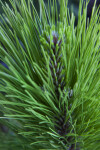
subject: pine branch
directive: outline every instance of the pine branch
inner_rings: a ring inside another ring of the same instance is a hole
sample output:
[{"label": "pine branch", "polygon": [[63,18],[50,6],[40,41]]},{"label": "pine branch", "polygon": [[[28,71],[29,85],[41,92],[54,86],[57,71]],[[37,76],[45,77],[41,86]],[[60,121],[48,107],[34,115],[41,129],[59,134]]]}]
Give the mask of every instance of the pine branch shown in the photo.
[{"label": "pine branch", "polygon": [[[48,11],[43,1],[44,0],[39,1],[41,15],[40,13],[40,18],[31,0],[28,0],[27,4],[25,0],[17,0],[19,1],[10,0],[12,6],[11,10],[8,5],[2,4],[4,11],[4,16],[1,17],[3,23],[0,23],[0,61],[3,61],[0,65],[0,108],[3,114],[0,118],[0,123],[7,126],[11,132],[9,133],[8,137],[11,137],[12,142],[10,141],[6,142],[5,147],[12,148],[16,147],[16,150],[21,145],[20,149],[58,149],[75,150],[84,149],[89,150],[93,149],[95,150],[100,149],[100,132],[99,128],[100,124],[100,101],[99,103],[100,95],[100,51],[100,29],[98,12],[99,14],[99,6],[96,12],[93,11],[90,22],[87,23],[87,18],[86,13],[87,9],[87,5],[83,8],[81,1],[79,6],[78,23],[76,27],[74,25],[75,19],[73,14],[69,15],[67,7],[68,2],[64,0],[60,1],[60,13],[57,9],[57,5],[56,0],[52,3],[48,1]],[[10,134],[13,133],[15,138]],[[0,143],[0,144],[2,148],[2,143]]]}]

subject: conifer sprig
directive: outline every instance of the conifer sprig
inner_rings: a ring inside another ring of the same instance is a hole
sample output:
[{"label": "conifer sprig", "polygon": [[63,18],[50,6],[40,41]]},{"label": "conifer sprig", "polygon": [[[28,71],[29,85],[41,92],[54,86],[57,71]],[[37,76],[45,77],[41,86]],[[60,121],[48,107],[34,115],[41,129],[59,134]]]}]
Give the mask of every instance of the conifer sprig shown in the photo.
[{"label": "conifer sprig", "polygon": [[28,0],[27,4],[25,0],[17,0],[19,1],[10,0],[12,7],[12,9],[7,5],[2,4],[4,10],[4,14],[1,17],[3,23],[0,22],[0,60],[7,65],[6,67],[0,64],[0,106],[1,112],[0,123],[8,126],[9,130],[7,136],[11,139],[4,145],[0,144],[1,149],[29,149],[27,150],[36,149],[56,149],[77,150],[82,149],[89,150],[93,149],[96,150],[100,149],[100,127],[100,76],[100,40],[99,9],[99,6],[96,12],[94,8],[90,22],[87,21],[87,4],[83,8],[83,3],[80,1],[78,19],[78,23],[76,27],[74,26],[75,18],[73,14],[69,15],[69,12],[67,6],[68,1],[65,0],[59,1],[60,11],[58,11],[56,0],[48,1],[48,10],[42,0],[39,1],[40,7],[40,17],[38,14],[31,0]]}]

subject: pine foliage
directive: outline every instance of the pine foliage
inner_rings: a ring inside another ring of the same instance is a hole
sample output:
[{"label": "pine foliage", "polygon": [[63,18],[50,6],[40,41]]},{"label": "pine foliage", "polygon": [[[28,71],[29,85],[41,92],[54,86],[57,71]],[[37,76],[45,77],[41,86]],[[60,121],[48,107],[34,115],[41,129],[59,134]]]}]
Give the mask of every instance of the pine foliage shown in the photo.
[{"label": "pine foliage", "polygon": [[0,135],[3,140],[0,144],[0,148],[6,150],[26,150],[24,149],[33,150],[45,149],[70,150],[100,150],[100,62],[100,28],[99,7],[96,11],[94,5],[90,22],[87,18],[87,3],[86,5],[80,0],[78,19],[78,23],[76,27],[74,13],[70,14],[67,7],[68,1],[64,0],[59,1],[60,10],[58,11],[56,0],[48,0],[48,6],[44,4],[43,0],[39,0],[40,14],[38,14],[32,1],[30,0],[26,3],[26,0],[10,0],[12,9],[6,4],[1,3],[5,13],[0,16],[2,23],[0,21],[0,60],[7,65],[6,67],[0,63],[0,110],[1,112],[0,123],[7,126],[9,129],[7,135],[0,133]]}]

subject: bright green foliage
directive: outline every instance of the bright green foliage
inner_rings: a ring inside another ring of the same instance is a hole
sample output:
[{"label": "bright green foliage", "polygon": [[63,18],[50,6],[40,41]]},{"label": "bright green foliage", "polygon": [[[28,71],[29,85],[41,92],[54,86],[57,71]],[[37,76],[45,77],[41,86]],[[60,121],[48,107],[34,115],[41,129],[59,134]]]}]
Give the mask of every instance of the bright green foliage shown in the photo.
[{"label": "bright green foliage", "polygon": [[37,12],[31,0],[28,0],[27,4],[25,0],[10,0],[12,6],[11,10],[8,5],[2,4],[5,13],[1,16],[3,23],[0,23],[0,59],[9,67],[7,68],[0,64],[0,108],[3,115],[1,115],[0,122],[8,127],[10,131],[6,137],[4,133],[0,134],[2,141],[0,141],[0,148],[6,150],[28,150],[51,149],[64,150],[62,149],[71,150],[100,150],[100,62],[100,26],[98,12],[99,8],[95,12],[95,5],[90,22],[86,19],[87,4],[83,9],[83,14],[82,10],[83,3],[80,1],[78,20],[77,26],[74,26],[75,18],[72,13],[70,17],[67,7],[67,1],[63,0],[59,1],[60,5],[60,11],[58,11],[56,0],[50,1],[48,1],[48,7],[44,4],[43,0],[39,0],[40,8],[40,16]]}]

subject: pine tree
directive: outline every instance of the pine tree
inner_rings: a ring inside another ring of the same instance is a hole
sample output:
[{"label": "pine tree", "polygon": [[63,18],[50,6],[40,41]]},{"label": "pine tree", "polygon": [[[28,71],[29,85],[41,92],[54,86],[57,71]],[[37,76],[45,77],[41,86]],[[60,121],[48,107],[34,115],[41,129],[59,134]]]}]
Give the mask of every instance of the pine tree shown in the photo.
[{"label": "pine tree", "polygon": [[40,15],[36,10],[32,1],[18,0],[17,1],[11,0],[10,1],[12,8],[11,8],[6,4],[1,3],[5,13],[0,16],[2,23],[0,21],[0,62],[1,60],[0,69],[0,124],[4,132],[0,132],[1,141],[0,142],[0,148],[3,150],[39,150],[43,149],[72,150],[100,150],[100,62],[100,28],[99,7],[95,11],[95,4],[92,11],[92,15],[90,20],[87,19],[87,3],[86,5],[80,0],[77,26],[75,26],[75,20],[74,13],[70,14],[67,7],[68,1],[64,0],[59,1],[60,10],[58,11],[56,0],[48,0],[48,6],[41,0],[39,1],[40,11]]}]

